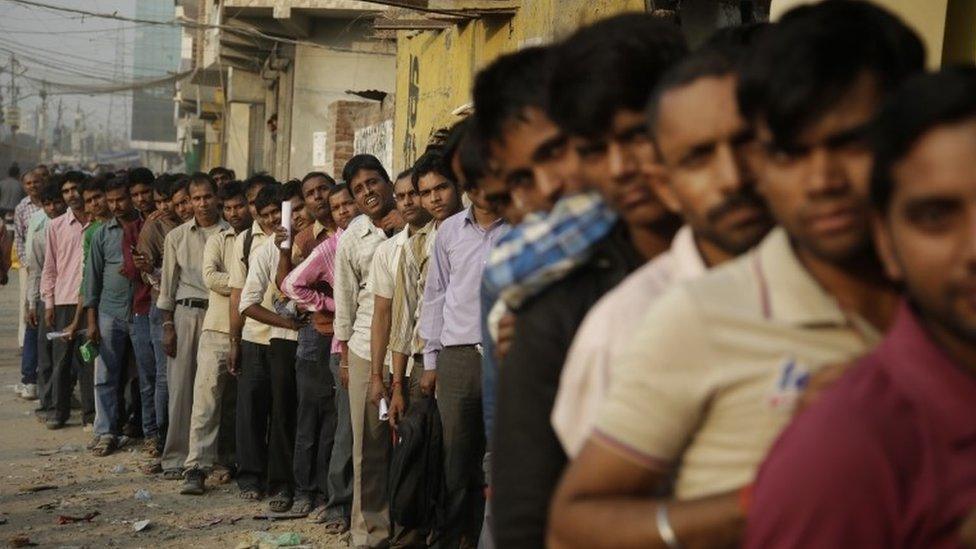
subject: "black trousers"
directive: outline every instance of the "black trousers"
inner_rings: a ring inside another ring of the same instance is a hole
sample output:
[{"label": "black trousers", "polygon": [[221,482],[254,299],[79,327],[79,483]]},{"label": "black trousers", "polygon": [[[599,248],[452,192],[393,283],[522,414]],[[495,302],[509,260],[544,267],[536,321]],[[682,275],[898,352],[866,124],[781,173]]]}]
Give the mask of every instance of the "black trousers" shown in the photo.
[{"label": "black trousers", "polygon": [[46,325],[43,302],[39,300],[35,304],[38,325],[37,334],[37,348],[38,352],[37,377],[39,404],[39,410],[43,412],[49,412],[54,410],[53,375],[53,343],[46,338],[52,327]]},{"label": "black trousers", "polygon": [[[66,422],[70,416],[72,390],[76,379],[79,385],[82,410],[82,419],[84,423],[94,422],[95,411],[93,365],[84,363],[78,351],[87,339],[83,337],[77,337],[71,341],[65,341],[59,338],[54,340],[52,346],[52,358],[53,368],[51,381],[53,400],[53,419]],[[55,307],[55,322],[54,331],[64,330],[73,320],[77,309],[76,305],[59,305]]]},{"label": "black trousers", "polygon": [[296,342],[274,339],[269,346],[242,341],[242,371],[239,377],[236,426],[236,447],[238,466],[238,485],[242,488],[266,489],[270,492],[291,491],[293,486],[293,456],[296,426],[295,361]]},{"label": "black trousers", "polygon": [[337,414],[333,376],[329,367],[331,339],[327,337],[316,361],[297,359],[295,373],[298,400],[297,417],[297,428],[294,453],[294,476],[297,492],[306,495],[314,500],[319,497],[328,498],[328,474],[337,425]]}]

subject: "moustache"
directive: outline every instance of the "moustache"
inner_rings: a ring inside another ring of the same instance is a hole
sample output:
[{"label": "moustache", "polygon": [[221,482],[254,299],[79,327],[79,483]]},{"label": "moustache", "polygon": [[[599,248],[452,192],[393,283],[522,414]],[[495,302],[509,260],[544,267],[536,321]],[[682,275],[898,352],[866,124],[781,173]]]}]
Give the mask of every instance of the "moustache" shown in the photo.
[{"label": "moustache", "polygon": [[739,209],[746,208],[754,208],[765,209],[766,205],[762,198],[754,192],[749,191],[745,191],[736,194],[729,197],[720,204],[712,209],[707,213],[707,217],[710,222],[716,222],[725,216]]}]

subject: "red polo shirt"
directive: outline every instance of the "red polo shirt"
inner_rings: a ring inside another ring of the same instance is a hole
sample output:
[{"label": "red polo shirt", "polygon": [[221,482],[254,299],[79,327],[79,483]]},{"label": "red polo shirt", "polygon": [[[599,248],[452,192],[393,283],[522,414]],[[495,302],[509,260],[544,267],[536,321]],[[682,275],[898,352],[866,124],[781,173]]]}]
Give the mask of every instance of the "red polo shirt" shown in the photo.
[{"label": "red polo shirt", "polygon": [[904,305],[893,328],[879,347],[863,359],[815,404],[798,416],[778,440],[758,473],[744,546],[756,548],[807,547],[915,547],[957,547],[960,522],[976,507],[976,365],[959,365],[949,358],[926,332],[911,309]]}]

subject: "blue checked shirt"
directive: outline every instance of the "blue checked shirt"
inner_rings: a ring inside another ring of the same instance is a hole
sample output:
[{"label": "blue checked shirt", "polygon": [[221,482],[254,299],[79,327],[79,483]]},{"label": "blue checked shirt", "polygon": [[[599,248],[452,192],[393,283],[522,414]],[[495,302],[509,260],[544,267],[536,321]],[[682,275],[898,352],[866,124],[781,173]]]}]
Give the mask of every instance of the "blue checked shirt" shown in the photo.
[{"label": "blue checked shirt", "polygon": [[524,301],[564,277],[589,259],[593,245],[607,235],[617,221],[617,215],[594,190],[561,199],[549,214],[528,219],[502,237],[492,251],[483,275],[487,293],[499,296],[511,310],[517,310]]}]

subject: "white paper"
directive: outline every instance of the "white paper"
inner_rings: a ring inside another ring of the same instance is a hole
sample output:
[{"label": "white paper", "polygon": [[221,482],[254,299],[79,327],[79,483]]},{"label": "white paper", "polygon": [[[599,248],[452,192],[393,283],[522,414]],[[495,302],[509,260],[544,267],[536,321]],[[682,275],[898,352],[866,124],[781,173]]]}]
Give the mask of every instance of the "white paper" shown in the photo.
[{"label": "white paper", "polygon": [[384,396],[379,403],[379,421],[389,421],[389,416],[387,399]]},{"label": "white paper", "polygon": [[292,241],[291,233],[292,225],[292,205],[290,201],[283,201],[281,205],[281,225],[286,229],[288,236],[286,240],[281,245],[281,249],[290,249]]},{"label": "white paper", "polygon": [[[58,332],[48,332],[46,335],[47,340],[52,341],[56,339],[62,338],[67,335],[67,331],[60,331]],[[87,333],[87,329],[82,329],[75,332],[75,337],[84,337]]]}]

